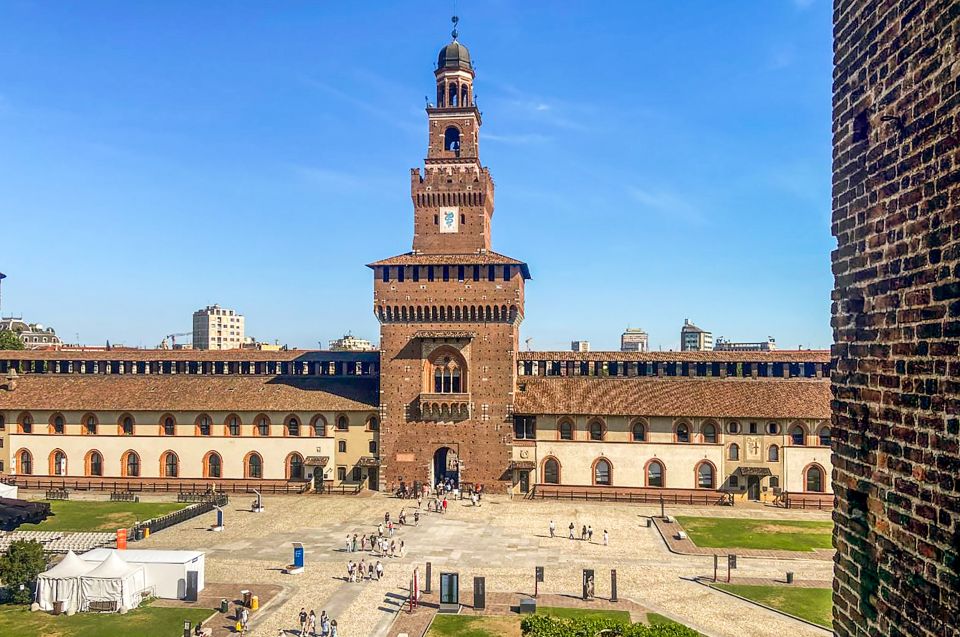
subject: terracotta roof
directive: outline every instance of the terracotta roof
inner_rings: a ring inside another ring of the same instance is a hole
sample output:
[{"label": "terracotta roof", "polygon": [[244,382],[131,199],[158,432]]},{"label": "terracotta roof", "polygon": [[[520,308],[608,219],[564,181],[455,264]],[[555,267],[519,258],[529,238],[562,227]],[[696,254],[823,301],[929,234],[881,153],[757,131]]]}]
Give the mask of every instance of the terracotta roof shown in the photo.
[{"label": "terracotta roof", "polygon": [[561,414],[713,417],[732,418],[830,418],[831,385],[828,380],[713,379],[658,378],[520,377],[514,412],[518,414]]},{"label": "terracotta roof", "polygon": [[578,352],[570,351],[518,351],[518,360],[545,361],[621,361],[662,362],[815,362],[828,363],[830,359],[830,350],[775,350],[767,352],[705,351],[675,351],[635,352],[605,351]]},{"label": "terracotta roof", "polygon": [[358,360],[376,362],[379,358],[379,352],[311,350],[288,350],[274,351],[252,350],[198,350],[128,349],[112,350],[0,350],[0,360],[52,360],[75,361],[79,360],[102,361],[247,361],[255,362],[272,361],[286,362],[299,360],[324,361]]},{"label": "terracotta roof", "polygon": [[527,264],[523,262],[492,251],[482,253],[477,252],[460,254],[419,254],[410,252],[370,263],[367,267],[388,266],[425,265],[520,265],[523,276],[527,279],[531,278]]},{"label": "terracotta roof", "polygon": [[131,411],[351,411],[376,409],[378,400],[377,381],[369,378],[343,379],[329,379],[314,377],[213,376],[155,375],[91,376],[85,375],[27,375],[19,378],[15,391],[0,390],[0,410]]}]

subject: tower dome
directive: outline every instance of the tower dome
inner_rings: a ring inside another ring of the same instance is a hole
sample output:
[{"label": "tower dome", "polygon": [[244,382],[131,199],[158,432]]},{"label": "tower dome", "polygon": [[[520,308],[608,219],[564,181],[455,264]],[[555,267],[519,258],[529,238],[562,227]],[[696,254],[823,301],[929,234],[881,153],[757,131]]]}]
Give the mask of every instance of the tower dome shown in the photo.
[{"label": "tower dome", "polygon": [[440,50],[438,57],[438,70],[447,69],[455,69],[472,70],[470,58],[468,49],[456,40],[454,40]]}]

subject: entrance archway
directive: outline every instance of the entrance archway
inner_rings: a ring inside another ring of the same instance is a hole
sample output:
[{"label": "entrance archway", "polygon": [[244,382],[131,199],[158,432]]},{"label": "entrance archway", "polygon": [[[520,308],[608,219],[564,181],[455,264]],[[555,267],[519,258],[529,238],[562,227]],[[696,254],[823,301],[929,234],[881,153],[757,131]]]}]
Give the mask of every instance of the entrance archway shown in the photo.
[{"label": "entrance archway", "polygon": [[433,461],[433,469],[432,486],[436,486],[438,482],[450,480],[455,486],[459,486],[459,459],[456,451],[449,447],[441,447],[434,452]]}]

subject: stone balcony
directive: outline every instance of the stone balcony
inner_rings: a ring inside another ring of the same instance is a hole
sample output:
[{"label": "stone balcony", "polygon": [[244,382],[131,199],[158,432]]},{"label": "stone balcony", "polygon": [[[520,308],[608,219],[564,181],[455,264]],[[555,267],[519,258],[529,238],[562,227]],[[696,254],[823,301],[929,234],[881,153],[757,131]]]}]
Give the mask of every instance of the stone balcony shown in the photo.
[{"label": "stone balcony", "polygon": [[471,414],[471,398],[469,393],[421,393],[419,397],[419,408],[422,419],[438,421],[459,421],[469,419]]}]

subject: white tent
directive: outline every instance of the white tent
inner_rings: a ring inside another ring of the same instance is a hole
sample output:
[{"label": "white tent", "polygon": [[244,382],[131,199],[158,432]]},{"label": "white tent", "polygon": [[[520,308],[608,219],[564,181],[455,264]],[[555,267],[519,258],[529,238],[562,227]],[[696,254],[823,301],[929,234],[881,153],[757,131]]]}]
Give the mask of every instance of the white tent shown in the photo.
[{"label": "white tent", "polygon": [[36,595],[36,601],[44,612],[53,610],[55,602],[59,601],[63,602],[63,612],[78,611],[80,607],[80,578],[92,570],[96,566],[83,560],[70,550],[61,562],[50,569],[38,575]]},{"label": "white tent", "polygon": [[[153,549],[141,550],[129,549],[122,552],[123,559],[130,565],[139,565],[144,568],[147,587],[153,588],[153,593],[156,597],[170,599],[184,599],[187,594],[187,586],[190,571],[197,571],[197,591],[203,591],[205,584],[205,572],[204,553],[199,551],[179,550],[159,550]],[[79,559],[86,561],[92,566],[100,563],[107,558],[114,549],[98,548],[82,554]]]},{"label": "white tent", "polygon": [[0,497],[5,498],[18,499],[18,487],[15,485],[11,485],[4,483],[0,483]]},{"label": "white tent", "polygon": [[134,609],[140,604],[142,591],[146,588],[144,570],[142,566],[129,564],[121,558],[118,551],[112,551],[101,564],[80,578],[81,590],[81,610],[88,610],[92,602],[116,602],[117,609]]}]

